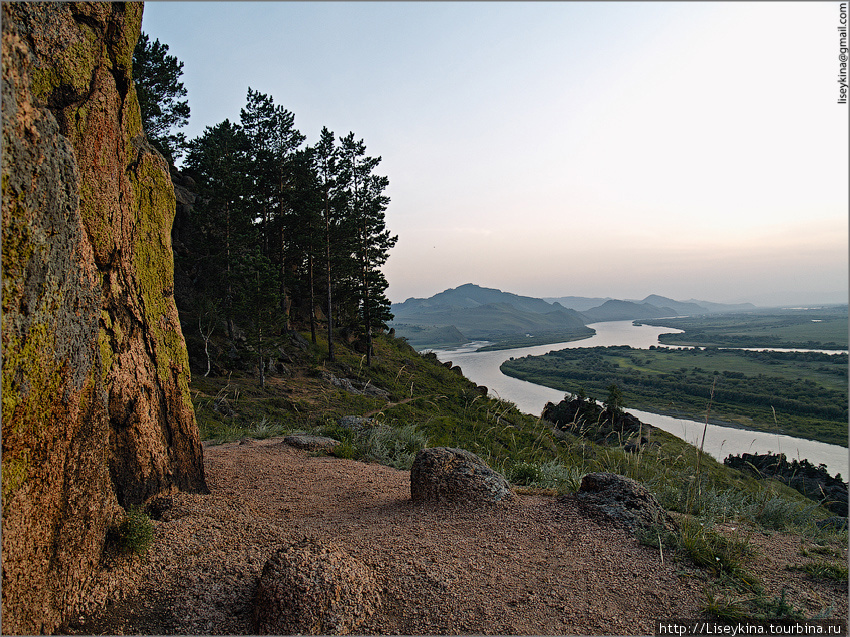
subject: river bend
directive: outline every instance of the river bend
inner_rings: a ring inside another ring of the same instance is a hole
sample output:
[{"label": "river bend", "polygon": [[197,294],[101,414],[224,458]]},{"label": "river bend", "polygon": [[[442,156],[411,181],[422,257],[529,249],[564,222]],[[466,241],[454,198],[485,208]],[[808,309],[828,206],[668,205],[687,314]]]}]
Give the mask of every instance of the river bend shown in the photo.
[{"label": "river bend", "polygon": [[[541,354],[566,348],[627,345],[642,349],[660,345],[657,338],[661,333],[681,332],[672,328],[644,325],[636,326],[630,321],[610,321],[590,325],[597,333],[585,340],[495,351],[475,352],[483,343],[471,343],[463,347],[449,350],[432,350],[442,362],[450,361],[461,367],[464,375],[477,384],[487,386],[492,396],[514,402],[522,412],[539,415],[547,401],[558,402],[564,398],[564,392],[507,376],[500,371],[501,364],[508,359]],[[789,436],[709,424],[706,431],[704,450],[720,461],[730,454],[782,452],[790,459],[807,459],[814,464],[825,464],[832,475],[839,471],[845,480],[848,475],[848,448]],[[698,446],[706,423],[626,408],[642,421],[669,432]]]}]

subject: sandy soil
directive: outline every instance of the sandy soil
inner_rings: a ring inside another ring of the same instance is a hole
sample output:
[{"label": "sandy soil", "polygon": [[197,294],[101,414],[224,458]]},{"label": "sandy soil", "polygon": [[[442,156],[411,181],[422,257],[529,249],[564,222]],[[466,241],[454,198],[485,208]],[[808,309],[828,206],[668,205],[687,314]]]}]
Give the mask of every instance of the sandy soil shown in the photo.
[{"label": "sandy soil", "polygon": [[[210,495],[174,494],[170,520],[155,522],[155,544],[144,558],[113,557],[107,560],[94,588],[90,602],[62,632],[93,634],[250,634],[253,594],[265,561],[277,547],[311,536],[339,547],[375,569],[383,589],[384,609],[363,627],[364,634],[654,634],[657,619],[700,617],[707,574],[639,542],[576,499],[522,494],[512,503],[477,509],[415,505],[410,500],[409,473],[377,465],[312,455],[272,439],[205,447],[205,463]],[[758,550],[752,566],[772,595],[785,588],[787,601],[811,614],[831,607],[837,618],[847,618],[847,585],[815,579],[785,566],[808,561],[800,555],[802,538],[781,534],[766,535],[757,532],[749,536]]]}]

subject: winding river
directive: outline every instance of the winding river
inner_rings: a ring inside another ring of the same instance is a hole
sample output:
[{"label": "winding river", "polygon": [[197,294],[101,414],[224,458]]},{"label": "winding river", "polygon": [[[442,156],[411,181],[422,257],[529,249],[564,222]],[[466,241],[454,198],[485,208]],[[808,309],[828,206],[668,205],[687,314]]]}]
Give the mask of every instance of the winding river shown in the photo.
[{"label": "winding river", "polygon": [[[478,384],[487,386],[492,396],[511,401],[523,412],[539,415],[547,401],[558,402],[564,398],[564,392],[504,375],[499,369],[504,360],[532,355],[539,355],[566,348],[624,345],[645,349],[658,344],[659,334],[682,331],[669,328],[644,325],[636,326],[630,321],[612,321],[589,325],[597,331],[594,336],[584,340],[497,351],[475,352],[483,343],[471,343],[463,347],[449,350],[433,350],[441,362],[450,361],[461,367],[464,375]],[[788,459],[807,459],[814,464],[825,464],[832,475],[839,472],[845,480],[848,475],[848,448],[784,435],[714,425],[708,424],[705,437],[705,450],[720,461],[730,454],[779,452],[785,453]],[[626,408],[642,421],[662,429],[698,446],[702,437],[705,423]]]}]

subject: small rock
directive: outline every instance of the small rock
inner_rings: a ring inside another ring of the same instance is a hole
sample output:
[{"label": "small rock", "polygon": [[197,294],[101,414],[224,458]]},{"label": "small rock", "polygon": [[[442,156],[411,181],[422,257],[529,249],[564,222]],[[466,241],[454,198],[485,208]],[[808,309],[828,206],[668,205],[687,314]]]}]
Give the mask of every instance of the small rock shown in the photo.
[{"label": "small rock", "polygon": [[355,431],[359,431],[365,428],[371,427],[374,419],[351,415],[340,417],[338,423],[341,428]]},{"label": "small rock", "polygon": [[821,529],[840,530],[847,528],[848,524],[848,520],[846,517],[834,516],[816,521],[816,526]]},{"label": "small rock", "polygon": [[604,513],[615,522],[631,531],[661,528],[671,532],[675,530],[675,524],[667,512],[647,489],[636,481],[621,475],[606,472],[588,474],[583,477],[578,496],[583,502],[590,505]]},{"label": "small rock", "polygon": [[310,451],[316,451],[329,450],[334,448],[341,443],[337,440],[327,437],[304,434],[297,434],[284,437],[283,444]]},{"label": "small rock", "polygon": [[289,335],[290,343],[296,347],[300,349],[305,351],[309,349],[310,345],[308,341],[300,334],[296,332],[290,332]]},{"label": "small rock", "polygon": [[363,387],[362,392],[366,395],[373,396],[389,400],[389,392],[370,383],[366,383]]},{"label": "small rock", "polygon": [[421,501],[469,503],[492,503],[510,499],[514,496],[506,479],[500,474],[489,467],[476,455],[466,450],[451,448],[440,447],[421,450],[414,460],[411,470],[411,497],[413,501]]},{"label": "small rock", "polygon": [[213,410],[219,413],[224,416],[229,417],[233,417],[235,413],[227,398],[221,397],[214,401],[213,406]]},{"label": "small rock", "polygon": [[300,542],[280,549],[271,556],[264,566],[254,599],[254,629],[256,634],[351,634],[380,607],[381,601],[376,576],[372,570],[337,547],[324,545],[315,540],[306,538]]}]

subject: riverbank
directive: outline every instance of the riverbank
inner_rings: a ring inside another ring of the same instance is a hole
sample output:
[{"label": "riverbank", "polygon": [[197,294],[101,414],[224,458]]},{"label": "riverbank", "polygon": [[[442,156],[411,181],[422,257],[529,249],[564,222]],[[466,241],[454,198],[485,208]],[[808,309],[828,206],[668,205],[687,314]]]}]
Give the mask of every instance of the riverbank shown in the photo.
[{"label": "riverbank", "polygon": [[566,343],[580,341],[589,339],[595,336],[595,329],[592,333],[577,335],[553,334],[534,336],[530,335],[513,339],[502,340],[478,347],[476,351],[482,352],[506,350],[559,343]]},{"label": "riverbank", "polygon": [[708,410],[717,419],[750,429],[847,446],[847,355],[806,352],[782,352],[737,350],[652,348],[648,350],[621,346],[604,347],[567,348],[543,355],[512,358],[501,365],[500,370],[507,375],[572,393],[583,387],[588,396],[603,400],[612,384],[618,385],[625,404],[665,414],[670,407],[680,410],[689,418],[700,419]]},{"label": "riverbank", "polygon": [[[512,402],[523,412],[538,416],[547,402],[559,402],[564,396],[564,392],[506,376],[499,369],[500,365],[511,357],[546,354],[550,351],[574,347],[627,345],[643,349],[658,345],[658,334],[669,332],[672,328],[632,325],[631,321],[602,322],[591,325],[598,333],[591,339],[572,343],[568,342],[500,352],[474,352],[475,347],[435,351],[441,361],[451,361],[462,369],[464,374],[478,384],[489,388],[492,395]],[[772,434],[746,429],[709,424],[704,450],[720,461],[730,454],[751,453],[787,452],[790,457],[809,460],[816,465],[826,464],[831,474],[840,473],[846,477],[850,472],[847,448],[779,434]],[[645,422],[669,432],[690,443],[700,444],[705,426],[705,419],[692,420],[631,408],[629,410]]]}]

